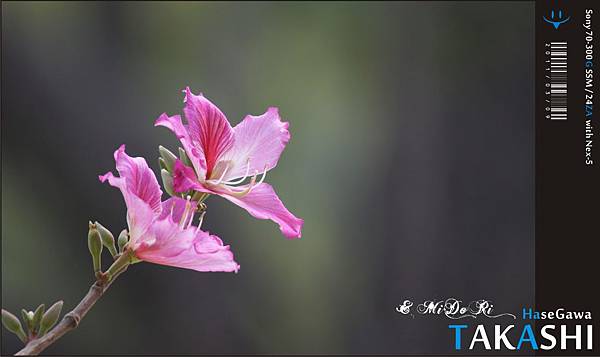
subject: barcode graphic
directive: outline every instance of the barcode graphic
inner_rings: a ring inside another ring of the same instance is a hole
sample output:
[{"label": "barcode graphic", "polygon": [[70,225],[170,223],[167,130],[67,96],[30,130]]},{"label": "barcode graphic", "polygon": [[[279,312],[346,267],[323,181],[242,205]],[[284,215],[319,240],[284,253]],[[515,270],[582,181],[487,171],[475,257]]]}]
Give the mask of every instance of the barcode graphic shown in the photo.
[{"label": "barcode graphic", "polygon": [[550,42],[550,81],[549,85],[550,89],[550,120],[567,120],[567,42]]}]

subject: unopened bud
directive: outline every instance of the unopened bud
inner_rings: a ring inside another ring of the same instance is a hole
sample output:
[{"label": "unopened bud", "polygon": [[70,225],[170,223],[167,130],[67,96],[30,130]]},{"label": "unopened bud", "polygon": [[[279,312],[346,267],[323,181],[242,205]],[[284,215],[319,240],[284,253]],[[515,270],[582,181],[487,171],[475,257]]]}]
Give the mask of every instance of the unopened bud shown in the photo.
[{"label": "unopened bud", "polygon": [[118,242],[119,252],[121,252],[122,253],[126,244],[128,243],[129,239],[128,231],[125,229],[123,229],[120,234],[118,238]]},{"label": "unopened bud", "polygon": [[163,159],[166,166],[166,170],[170,171],[168,172],[173,172],[173,168],[176,160],[177,158],[173,153],[164,147],[163,146],[159,146],[159,152],[162,159]]},{"label": "unopened bud", "polygon": [[47,332],[55,325],[59,318],[61,310],[63,305],[63,301],[58,301],[49,308],[43,315],[40,322],[39,335],[40,336],[44,335]]},{"label": "unopened bud", "polygon": [[186,151],[182,148],[180,147],[178,148],[179,152],[179,157],[182,162],[187,166],[191,167],[192,165],[191,161],[187,155]]},{"label": "unopened bud", "polygon": [[32,324],[33,332],[37,332],[39,330],[39,326],[42,318],[45,311],[45,305],[41,303],[36,309],[32,320]]},{"label": "unopened bud", "polygon": [[173,187],[173,178],[169,172],[167,170],[163,169],[162,171],[161,169],[161,176],[163,184],[163,186],[166,192],[171,196],[175,196],[174,190]]},{"label": "unopened bud", "polygon": [[26,343],[27,337],[19,320],[16,316],[6,310],[2,309],[1,311],[2,315],[2,323],[5,327],[7,329],[11,332],[15,334],[23,343]]},{"label": "unopened bud", "polygon": [[22,320],[24,321],[28,331],[33,332],[33,322],[34,312],[32,311],[28,311],[24,309],[21,309]]},{"label": "unopened bud", "polygon": [[115,240],[113,234],[106,228],[96,221],[95,224],[100,234],[101,239],[102,243],[109,251],[113,258],[117,255],[117,251],[115,245]]},{"label": "unopened bud", "polygon": [[101,270],[101,255],[103,247],[102,240],[99,232],[95,224],[89,222],[88,243],[88,247],[93,260],[93,266],[95,274]]}]

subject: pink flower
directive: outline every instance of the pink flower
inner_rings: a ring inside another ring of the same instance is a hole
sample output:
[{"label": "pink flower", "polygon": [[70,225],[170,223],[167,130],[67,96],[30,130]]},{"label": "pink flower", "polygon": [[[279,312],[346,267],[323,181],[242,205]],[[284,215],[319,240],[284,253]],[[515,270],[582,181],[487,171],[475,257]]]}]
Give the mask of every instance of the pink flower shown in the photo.
[{"label": "pink flower", "polygon": [[233,260],[233,255],[228,246],[224,246],[221,240],[217,237],[201,230],[191,224],[196,210],[196,202],[175,197],[161,202],[162,192],[155,176],[143,158],[138,157],[132,158],[125,153],[125,147],[123,144],[114,154],[119,177],[116,177],[110,172],[98,177],[103,182],[108,181],[111,186],[119,188],[123,194],[127,208],[127,217],[130,239],[128,245],[138,259],[159,264],[202,271],[219,271],[230,272],[239,270],[239,265]]},{"label": "pink flower", "polygon": [[[181,142],[192,164],[192,168],[185,166],[180,160],[175,163],[173,175],[173,184],[176,192],[184,192],[192,190],[218,195],[245,209],[253,216],[260,219],[270,219],[278,224],[283,234],[289,238],[300,238],[303,220],[296,217],[286,209],[271,186],[264,182],[267,171],[275,167],[282,152],[290,139],[287,122],[282,122],[277,108],[271,107],[261,116],[246,116],[243,121],[233,128],[220,110],[204,96],[192,94],[188,86],[186,90],[184,113],[188,124],[183,124],[179,115],[170,116],[163,114],[157,119],[155,125],[167,127],[174,132]],[[257,181],[259,174],[263,177]],[[249,178],[249,183],[244,183]]]}]

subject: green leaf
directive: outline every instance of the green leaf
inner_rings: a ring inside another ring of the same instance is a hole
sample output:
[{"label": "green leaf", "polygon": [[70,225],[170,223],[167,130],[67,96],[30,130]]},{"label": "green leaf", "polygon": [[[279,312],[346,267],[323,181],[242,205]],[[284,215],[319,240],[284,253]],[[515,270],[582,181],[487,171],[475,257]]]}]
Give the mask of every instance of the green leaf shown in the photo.
[{"label": "green leaf", "polygon": [[191,162],[184,149],[180,147],[178,148],[179,152],[179,156],[181,161],[187,166],[191,167],[193,166]]},{"label": "green leaf", "polygon": [[42,304],[36,308],[32,321],[32,325],[35,333],[39,332],[39,326],[42,318],[45,311],[45,306],[46,305]]},{"label": "green leaf", "polygon": [[15,334],[23,343],[27,343],[27,337],[19,320],[16,316],[6,310],[2,309],[2,323],[6,329]]},{"label": "green leaf", "polygon": [[176,156],[170,151],[164,147],[163,146],[159,146],[159,152],[162,159],[163,159],[166,166],[166,170],[172,173],[175,162],[177,160],[177,156]]},{"label": "green leaf", "polygon": [[40,322],[39,336],[43,335],[51,329],[56,323],[58,321],[63,304],[63,301],[61,300],[52,305],[43,315]]},{"label": "green leaf", "polygon": [[163,186],[166,192],[171,196],[175,196],[174,190],[173,187],[173,179],[171,175],[167,170],[163,169],[162,171],[161,169],[161,179],[162,177]]}]

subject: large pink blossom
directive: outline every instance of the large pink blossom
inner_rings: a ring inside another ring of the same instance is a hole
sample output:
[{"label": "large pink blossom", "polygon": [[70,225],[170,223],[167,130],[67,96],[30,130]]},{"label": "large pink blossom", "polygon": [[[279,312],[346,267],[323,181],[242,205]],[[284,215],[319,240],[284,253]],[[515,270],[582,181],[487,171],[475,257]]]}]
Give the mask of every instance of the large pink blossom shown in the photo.
[{"label": "large pink blossom", "polygon": [[218,195],[245,209],[253,216],[260,219],[270,219],[278,224],[283,234],[289,238],[300,238],[303,221],[288,211],[270,185],[264,182],[267,171],[275,167],[282,152],[290,139],[287,122],[282,122],[277,108],[271,107],[264,114],[257,116],[248,115],[233,129],[224,114],[212,103],[202,95],[193,95],[188,86],[186,90],[184,112],[188,124],[183,124],[180,115],[170,116],[163,114],[157,119],[155,125],[167,127],[176,134],[187,154],[193,167],[185,166],[180,160],[175,163],[173,178],[175,192],[184,192],[191,190]]},{"label": "large pink blossom", "polygon": [[239,265],[233,260],[233,255],[228,246],[224,246],[222,242],[218,237],[203,231],[191,224],[196,208],[196,202],[176,197],[161,202],[162,192],[155,176],[143,158],[127,156],[123,144],[114,154],[119,178],[109,172],[99,177],[102,182],[108,181],[111,186],[119,188],[123,194],[127,208],[127,219],[130,237],[128,248],[132,250],[138,259],[159,264],[202,271],[219,271],[230,272],[239,270]]}]

